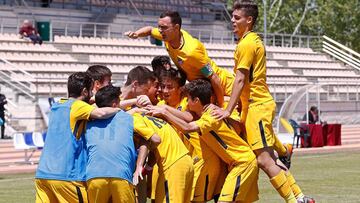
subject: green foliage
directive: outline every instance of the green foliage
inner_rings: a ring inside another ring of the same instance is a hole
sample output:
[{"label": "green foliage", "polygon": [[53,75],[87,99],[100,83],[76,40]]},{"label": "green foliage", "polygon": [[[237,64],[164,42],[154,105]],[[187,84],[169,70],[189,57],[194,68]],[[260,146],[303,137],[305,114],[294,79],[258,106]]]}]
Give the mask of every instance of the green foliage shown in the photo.
[{"label": "green foliage", "polygon": [[[325,35],[353,49],[358,52],[360,52],[360,0],[266,0],[267,20],[267,33],[278,33],[302,35],[311,35],[320,36]],[[255,0],[259,6],[259,16],[256,28],[255,29],[260,32],[263,32],[263,25],[264,21],[263,14],[263,0]],[[305,16],[296,33],[294,32],[302,17],[304,12],[305,6],[308,1],[307,9]]]}]

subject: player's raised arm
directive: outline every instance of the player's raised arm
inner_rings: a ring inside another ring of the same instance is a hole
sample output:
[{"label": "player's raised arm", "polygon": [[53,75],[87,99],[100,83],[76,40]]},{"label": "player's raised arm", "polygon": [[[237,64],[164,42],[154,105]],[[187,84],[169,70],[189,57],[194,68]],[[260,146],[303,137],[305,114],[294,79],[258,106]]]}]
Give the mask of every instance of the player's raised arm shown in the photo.
[{"label": "player's raised arm", "polygon": [[90,117],[90,118],[95,119],[105,119],[110,117],[114,115],[121,110],[120,109],[120,108],[107,107],[103,107],[101,108],[96,108],[91,112]]},{"label": "player's raised arm", "polygon": [[123,34],[128,37],[133,39],[137,39],[139,37],[145,37],[151,35],[151,32],[153,28],[152,26],[147,26],[143,27],[135,31],[128,31]]},{"label": "player's raised arm", "polygon": [[248,75],[247,70],[243,69],[239,69],[241,70],[236,70],[236,74],[231,94],[229,103],[226,109],[227,110],[220,109],[220,108],[213,111],[212,111],[211,115],[220,120],[225,118],[229,117],[237,104],[239,100],[243,87],[244,87],[245,75]]},{"label": "player's raised arm", "polygon": [[221,107],[223,106],[224,100],[224,91],[221,85],[220,79],[218,75],[215,73],[213,73],[209,78],[212,86],[214,90],[215,95],[217,100],[218,105]]},{"label": "player's raised arm", "polygon": [[200,128],[199,127],[195,122],[191,122],[189,123],[179,118],[168,111],[165,112],[163,116],[164,116],[166,120],[172,124],[177,128],[183,132],[184,133],[196,132],[200,132]]}]

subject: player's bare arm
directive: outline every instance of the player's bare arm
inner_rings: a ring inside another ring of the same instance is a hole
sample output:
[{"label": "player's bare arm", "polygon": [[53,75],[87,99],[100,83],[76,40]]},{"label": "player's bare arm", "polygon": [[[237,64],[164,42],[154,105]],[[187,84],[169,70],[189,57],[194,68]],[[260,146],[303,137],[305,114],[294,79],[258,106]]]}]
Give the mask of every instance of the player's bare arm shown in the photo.
[{"label": "player's bare arm", "polygon": [[176,116],[177,117],[187,122],[189,122],[193,121],[194,117],[193,116],[190,112],[186,111],[183,112],[168,105],[164,104],[165,105],[157,106],[149,106],[145,108],[150,111],[148,112],[153,116],[164,118],[164,114],[167,112],[169,112]]},{"label": "player's bare arm", "polygon": [[218,75],[215,73],[213,73],[209,78],[212,86],[214,90],[218,105],[221,107],[223,106],[224,98],[224,91],[221,85],[220,79]]},{"label": "player's bare arm", "polygon": [[91,112],[90,117],[92,119],[105,119],[110,117],[114,115],[121,110],[119,109],[121,108],[104,107],[100,108],[96,108]]},{"label": "player's bare arm", "polygon": [[146,26],[141,28],[136,31],[128,31],[124,33],[124,35],[130,37],[128,38],[137,39],[139,37],[145,37],[150,35],[151,34],[151,30],[154,28],[150,26]]},{"label": "player's bare arm", "polygon": [[143,168],[146,158],[147,157],[149,152],[146,141],[142,138],[139,139],[138,155],[136,165],[136,169],[133,176],[133,184],[136,185],[137,185],[139,181],[139,176],[142,181],[143,179],[142,173],[143,169]]},{"label": "player's bare arm", "polygon": [[191,122],[189,123],[177,117],[168,111],[167,110],[164,116],[166,120],[172,124],[178,129],[182,131],[184,133],[196,132],[200,132],[200,128],[199,127],[195,122]]},{"label": "player's bare arm", "polygon": [[236,70],[236,74],[231,94],[229,103],[226,109],[224,110],[220,108],[218,109],[213,110],[211,113],[211,115],[220,120],[229,117],[236,106],[239,100],[243,87],[244,87],[245,77],[246,76],[248,71],[244,69],[239,69],[241,70]]}]

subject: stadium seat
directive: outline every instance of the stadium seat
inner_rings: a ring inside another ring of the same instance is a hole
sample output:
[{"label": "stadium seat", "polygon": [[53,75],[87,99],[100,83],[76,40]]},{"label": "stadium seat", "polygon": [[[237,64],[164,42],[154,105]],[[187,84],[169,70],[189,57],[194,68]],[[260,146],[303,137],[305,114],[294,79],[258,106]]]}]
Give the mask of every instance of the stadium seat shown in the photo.
[{"label": "stadium seat", "polygon": [[[307,147],[307,141],[309,137],[309,130],[301,126],[295,121],[293,119],[289,119],[289,124],[292,126],[294,135],[293,138],[293,146],[299,147],[299,140],[302,136],[304,139],[304,147]],[[295,143],[295,139],[296,141],[296,146]]]},{"label": "stadium seat", "polygon": [[34,145],[40,148],[42,148],[44,145],[44,141],[43,134],[39,132],[33,132],[32,134],[32,138]]},{"label": "stadium seat", "polygon": [[[22,132],[18,132],[13,134],[13,141],[14,147],[15,149],[24,150],[24,162],[22,163],[27,163],[34,164],[30,160],[33,154],[38,148],[34,143],[33,139],[32,132],[28,132],[20,133]],[[31,153],[28,156],[28,151],[29,149]]]}]

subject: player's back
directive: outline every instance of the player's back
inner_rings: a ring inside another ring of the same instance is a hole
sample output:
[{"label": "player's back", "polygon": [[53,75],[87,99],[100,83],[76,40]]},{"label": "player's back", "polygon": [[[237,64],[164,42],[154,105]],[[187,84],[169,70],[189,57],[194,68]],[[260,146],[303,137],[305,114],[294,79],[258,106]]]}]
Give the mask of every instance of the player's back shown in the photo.
[{"label": "player's back", "polygon": [[189,152],[183,143],[175,129],[165,121],[162,119],[143,114],[133,114],[134,122],[134,126],[135,132],[139,134],[147,140],[156,133],[161,139],[161,143],[157,147],[157,149],[155,153],[158,165],[160,170],[166,170],[179,159],[184,156],[188,154]]},{"label": "player's back", "polygon": [[221,120],[219,121],[212,117],[209,110],[202,115],[200,119],[196,121],[197,124],[200,128],[201,132],[200,136],[206,143],[223,161],[229,165],[235,165],[244,163],[248,163],[252,161],[256,158],[254,154],[248,144],[238,135],[230,124],[225,120]]},{"label": "player's back", "polygon": [[85,136],[86,140],[86,146],[88,154],[88,160],[86,174],[87,172],[87,180],[94,178],[105,177],[120,178],[132,182],[132,175],[135,168],[135,163],[136,155],[133,138],[133,120],[131,116],[124,112],[118,112],[116,115],[107,119],[100,120],[96,120],[88,122]]}]

